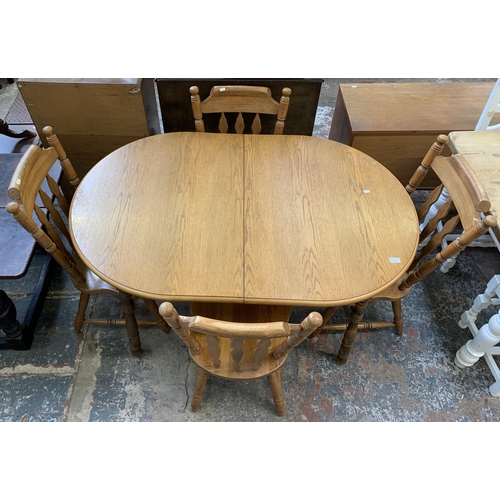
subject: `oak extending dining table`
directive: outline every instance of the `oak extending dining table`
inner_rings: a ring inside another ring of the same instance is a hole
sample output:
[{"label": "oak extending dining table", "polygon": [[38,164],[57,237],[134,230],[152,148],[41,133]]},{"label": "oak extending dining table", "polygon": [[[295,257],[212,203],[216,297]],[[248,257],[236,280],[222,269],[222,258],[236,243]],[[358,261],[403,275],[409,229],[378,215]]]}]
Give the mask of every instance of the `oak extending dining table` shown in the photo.
[{"label": "oak extending dining table", "polygon": [[141,139],[119,148],[96,164],[78,186],[71,203],[69,221],[71,236],[80,257],[94,273],[121,291],[134,296],[161,300],[190,302],[192,313],[235,321],[288,321],[292,306],[322,307],[348,305],[369,299],[389,287],[405,273],[417,250],[419,233],[417,215],[412,201],[401,183],[382,165],[362,152],[334,141],[307,136],[240,135],[187,132],[174,132]]}]

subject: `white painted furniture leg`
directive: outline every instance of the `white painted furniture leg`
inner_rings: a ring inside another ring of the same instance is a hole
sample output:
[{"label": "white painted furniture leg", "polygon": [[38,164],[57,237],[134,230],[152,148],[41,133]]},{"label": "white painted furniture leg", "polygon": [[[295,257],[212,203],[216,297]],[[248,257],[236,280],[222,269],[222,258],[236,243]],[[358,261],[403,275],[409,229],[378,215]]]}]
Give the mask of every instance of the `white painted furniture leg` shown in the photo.
[{"label": "white painted furniture leg", "polygon": [[498,79],[492,90],[492,91],[483,111],[475,128],[475,130],[496,130],[500,129],[500,124],[495,125],[491,126],[489,124],[492,118],[495,113],[500,113],[500,79]]},{"label": "white painted furniture leg", "polygon": [[[424,229],[428,222],[430,220],[437,214],[438,210],[442,205],[450,200],[450,195],[444,187],[438,199],[430,208],[426,216],[420,226],[420,233]],[[432,232],[418,247],[420,249],[424,247],[428,242],[432,236]]]},{"label": "white painted furniture leg", "polygon": [[477,296],[471,308],[462,314],[459,324],[460,328],[465,329],[471,324],[474,324],[480,311],[484,310],[491,305],[495,305],[500,304],[500,299],[494,299],[498,295],[500,284],[500,275],[496,275],[489,281],[484,293]]},{"label": "white painted furniture leg", "polygon": [[[500,245],[496,237],[490,228],[489,234],[482,235],[473,242],[469,247],[497,247],[500,252]],[[446,273],[455,265],[458,254],[443,263],[440,268],[440,272]],[[447,234],[443,239],[441,245],[443,250],[448,244],[448,243],[453,241],[459,236],[455,234]],[[440,222],[437,228],[438,231],[442,229],[442,223]],[[481,215],[484,217],[484,214]]]},{"label": "white painted furniture leg", "polygon": [[478,330],[475,324],[478,313],[491,305],[500,305],[500,275],[495,275],[488,284],[484,293],[477,296],[471,309],[463,313],[459,325],[462,328],[469,328],[474,338],[470,340],[456,352],[455,363],[459,368],[465,368],[471,366],[483,356],[495,379],[495,383],[490,388],[490,394],[496,397],[500,397],[500,370],[496,362],[492,356],[496,355],[500,355],[500,347],[495,347],[500,341],[500,312],[492,316],[487,324],[484,325]]}]

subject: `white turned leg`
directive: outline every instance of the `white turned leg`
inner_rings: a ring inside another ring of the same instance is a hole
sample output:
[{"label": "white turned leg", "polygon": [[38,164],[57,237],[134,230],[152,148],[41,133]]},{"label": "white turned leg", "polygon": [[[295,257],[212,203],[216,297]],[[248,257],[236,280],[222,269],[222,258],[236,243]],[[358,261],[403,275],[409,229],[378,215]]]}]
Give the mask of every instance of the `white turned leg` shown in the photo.
[{"label": "white turned leg", "polygon": [[446,273],[452,268],[453,268],[456,262],[457,255],[456,255],[453,257],[448,259],[441,265],[440,270],[441,272]]},{"label": "white turned leg", "polygon": [[490,394],[495,397],[500,397],[500,381],[497,381],[497,382],[490,386]]},{"label": "white turned leg", "polygon": [[[420,225],[420,233],[424,229],[427,224],[437,213],[439,209],[442,205],[450,200],[450,195],[444,187],[438,199],[430,208],[422,223]],[[423,242],[421,242],[418,248],[420,249],[424,247],[428,242],[432,236],[432,232]]]},{"label": "white turned leg", "polygon": [[460,368],[471,366],[481,357],[486,353],[486,351],[500,342],[500,314],[498,313],[491,317],[488,323],[482,326],[473,339],[469,341],[457,351],[455,359],[455,364]]},{"label": "white turned leg", "polygon": [[477,296],[474,301],[473,306],[467,311],[462,314],[460,322],[457,324],[463,329],[468,327],[470,323],[475,323],[475,322],[480,311],[484,310],[492,304],[496,305],[500,303],[500,300],[494,298],[500,289],[500,275],[495,275],[488,283],[484,293]]}]

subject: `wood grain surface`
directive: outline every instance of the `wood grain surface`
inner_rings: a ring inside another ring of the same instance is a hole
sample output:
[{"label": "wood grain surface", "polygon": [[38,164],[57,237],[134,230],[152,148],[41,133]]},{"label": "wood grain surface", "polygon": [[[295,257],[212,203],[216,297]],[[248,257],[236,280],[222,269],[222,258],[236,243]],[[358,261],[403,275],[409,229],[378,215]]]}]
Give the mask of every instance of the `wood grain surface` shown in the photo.
[{"label": "wood grain surface", "polygon": [[261,137],[245,136],[246,173],[245,178],[245,302],[298,303],[329,305],[352,304],[376,293],[398,279],[404,272],[416,249],[417,220],[412,201],[395,177],[376,161],[354,149],[328,140],[299,136],[287,136],[278,141],[269,136]]},{"label": "wood grain surface", "polygon": [[[500,219],[500,131],[475,131],[453,132],[449,134],[449,144],[450,148],[454,154],[459,154],[466,160],[481,183],[487,194],[491,204],[489,213]],[[500,231],[498,226],[492,229],[498,239],[500,237]]]},{"label": "wood grain surface", "polygon": [[88,266],[102,278],[120,289],[136,295],[162,300],[320,306],[350,304],[379,293],[402,276],[417,250],[418,224],[413,203],[400,183],[381,165],[366,155],[347,146],[323,139],[303,136],[248,136],[184,132],[153,136],[122,147],[99,162],[82,181],[73,199],[70,217],[70,225],[77,250]]}]

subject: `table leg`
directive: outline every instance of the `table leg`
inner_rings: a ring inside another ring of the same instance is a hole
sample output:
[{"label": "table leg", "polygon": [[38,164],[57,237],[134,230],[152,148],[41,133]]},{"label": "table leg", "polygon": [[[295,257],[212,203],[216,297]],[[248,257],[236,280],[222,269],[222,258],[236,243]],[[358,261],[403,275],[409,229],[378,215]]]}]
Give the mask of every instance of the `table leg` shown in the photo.
[{"label": "table leg", "polygon": [[0,348],[5,349],[9,349],[26,350],[30,348],[32,341],[32,335],[30,340],[26,338],[27,330],[17,319],[17,313],[16,308],[12,300],[8,296],[5,291],[0,290],[0,328],[5,334],[5,342],[0,343]]},{"label": "table leg", "polygon": [[134,311],[134,303],[131,295],[124,292],[119,292],[122,302],[122,308],[125,318],[126,326],[129,339],[130,350],[133,356],[140,356],[142,352],[138,326]]},{"label": "table leg", "polygon": [[350,321],[345,331],[339,351],[337,357],[337,364],[345,364],[349,356],[351,348],[355,340],[358,329],[358,325],[363,317],[365,309],[369,301],[363,301],[355,304],[351,312]]}]

